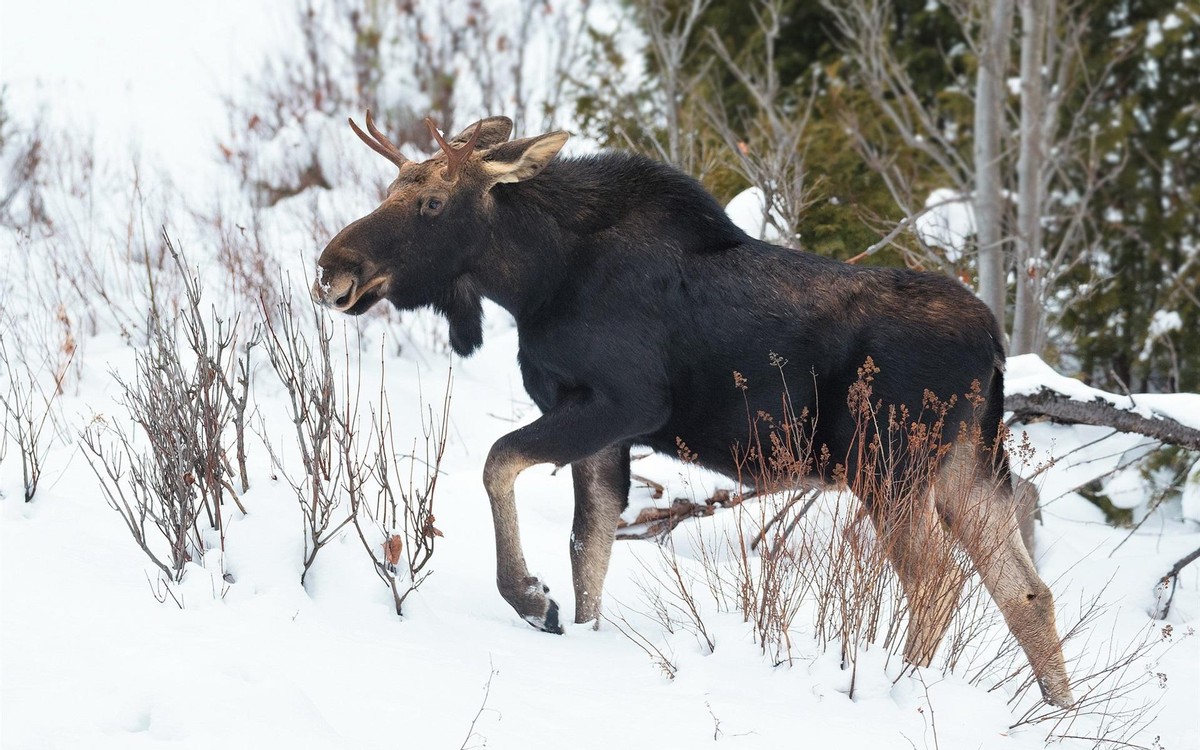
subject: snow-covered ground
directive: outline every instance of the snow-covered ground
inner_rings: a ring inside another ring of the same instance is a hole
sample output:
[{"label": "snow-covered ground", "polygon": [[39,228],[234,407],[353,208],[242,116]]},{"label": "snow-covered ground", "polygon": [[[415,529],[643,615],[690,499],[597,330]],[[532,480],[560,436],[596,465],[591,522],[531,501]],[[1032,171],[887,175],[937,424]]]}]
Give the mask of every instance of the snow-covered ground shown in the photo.
[{"label": "snow-covered ground", "polygon": [[[877,648],[860,655],[853,689],[836,648],[817,648],[810,619],[797,617],[790,665],[765,656],[740,615],[697,593],[714,650],[684,628],[667,633],[647,602],[646,587],[662,586],[660,546],[646,541],[618,542],[606,587],[607,622],[598,630],[570,625],[562,638],[534,631],[518,618],[495,591],[491,517],[479,475],[492,441],[536,416],[515,368],[516,332],[502,311],[489,307],[484,348],[471,359],[451,361],[432,317],[334,319],[333,358],[339,379],[350,372],[366,405],[386,391],[401,446],[421,435],[421,415],[440,402],[448,366],[454,365],[448,446],[435,500],[439,538],[429,577],[398,616],[353,530],[344,529],[319,554],[302,587],[303,520],[287,478],[298,473],[285,392],[263,357],[257,358],[253,392],[254,426],[283,453],[284,469],[275,469],[259,436],[250,435],[247,513],[231,512],[223,550],[197,558],[165,603],[153,596],[155,572],[103,495],[77,435],[97,421],[131,428],[114,375],[130,379],[142,337],[123,322],[144,320],[146,259],[118,241],[134,210],[151,204],[148,235],[161,214],[205,282],[205,303],[225,315],[254,313],[229,287],[211,227],[189,216],[192,200],[147,189],[141,198],[105,189],[85,202],[66,185],[50,185],[51,209],[84,223],[65,234],[98,265],[79,276],[106,282],[115,309],[60,283],[65,251],[58,240],[0,231],[2,334],[15,354],[0,389],[27,364],[44,385],[63,355],[61,303],[74,354],[46,436],[42,479],[34,502],[24,503],[19,449],[10,441],[0,463],[0,746],[7,748],[267,747],[330,748],[393,745],[423,748],[555,746],[693,748],[716,742],[741,747],[947,748],[1038,748],[1049,734],[1089,737],[1105,723],[1095,716],[1009,728],[1037,702],[1032,695],[1009,704],[1010,688],[969,683],[967,670],[945,674],[940,663],[911,675]],[[1095,599],[1102,610],[1065,648],[1073,677],[1117,661],[1133,643],[1155,642],[1121,679],[1135,688],[1106,711],[1152,704],[1133,746],[1199,749],[1200,639],[1191,634],[1200,616],[1200,565],[1184,572],[1167,621],[1154,620],[1156,578],[1200,542],[1200,529],[1175,499],[1154,508],[1132,469],[1115,474],[1145,518],[1137,530],[1115,529],[1074,488],[1156,447],[1097,428],[1038,425],[1027,428],[1034,450],[1025,471],[1065,457],[1038,476],[1045,508],[1038,532],[1039,568],[1056,595],[1062,631]],[[194,19],[174,5],[132,1],[101,6],[47,3],[3,5],[3,74],[22,120],[63,92],[88,92],[76,118],[95,120],[97,146],[108,163],[120,162],[128,139],[159,155],[176,186],[189,185],[198,156],[177,151],[182,139],[208,152],[221,112],[216,96],[254,44],[271,35],[266,5],[216,5]],[[570,473],[539,465],[522,475],[517,485],[526,558],[566,612],[574,610],[567,545],[572,513]],[[300,300],[319,245],[315,224],[347,220],[372,208],[370,188],[346,188],[283,202],[264,219],[269,251]],[[636,463],[636,471],[667,486],[665,497],[706,497],[725,481],[655,456]],[[681,568],[700,577],[696,539],[719,537],[753,506],[685,523],[674,534]],[[1013,389],[1064,385],[1036,360],[1013,358],[1008,379]],[[52,19],[68,21],[80,47],[56,62]],[[152,66],[132,51],[152,42],[155,59],[182,59],[177,66]],[[995,653],[1004,630],[993,622],[979,648]],[[168,271],[159,271],[159,294],[178,293]],[[635,483],[634,506],[652,503],[649,490]],[[235,225],[249,212],[226,195]],[[1087,739],[1064,739],[1063,747],[1092,748]],[[358,146],[364,171],[375,157]]]},{"label": "snow-covered ground", "polygon": [[[490,515],[479,475],[490,442],[536,414],[523,395],[514,362],[515,331],[500,320],[475,358],[455,363],[450,448],[437,496],[437,525],[445,534],[434,556],[434,573],[397,618],[354,533],[347,531],[321,553],[305,588],[299,584],[301,519],[290,489],[272,475],[262,447],[251,450],[251,488],[227,533],[225,563],[232,585],[196,565],[179,589],[185,607],[155,601],[148,586],[146,561],[103,499],[77,445],[57,446],[47,458],[43,485],[33,503],[22,503],[18,466],[11,458],[1,464],[3,747],[195,747],[228,746],[357,747],[393,742],[418,747],[513,747],[572,742],[591,748],[620,742],[637,747],[691,748],[717,740],[747,747],[804,745],[887,748],[941,747],[1041,747],[1047,726],[1007,731],[1016,716],[1003,691],[991,693],[933,669],[895,682],[898,666],[863,660],[853,701],[837,654],[801,644],[795,664],[773,668],[738,615],[713,613],[705,617],[717,644],[711,655],[688,633],[667,634],[646,614],[639,582],[660,558],[652,542],[618,542],[606,601],[669,655],[679,669],[674,681],[614,627],[570,627],[563,638],[535,632],[516,617],[494,590]],[[1144,742],[1158,735],[1167,748],[1195,747],[1198,639],[1184,636],[1200,614],[1196,573],[1185,575],[1169,623],[1150,620],[1155,577],[1200,542],[1196,529],[1164,512],[1118,547],[1128,532],[1109,528],[1092,505],[1072,493],[1049,497],[1039,538],[1041,569],[1060,601],[1060,626],[1097,592],[1108,609],[1082,643],[1068,647],[1068,657],[1082,665],[1170,623],[1176,644],[1133,668],[1164,673],[1166,688],[1148,682],[1133,699],[1162,699]],[[572,508],[568,473],[537,466],[518,481],[523,536],[532,571],[548,582],[566,611],[572,610],[567,543]],[[118,342],[88,354],[96,366],[61,404],[70,429],[80,429],[98,412],[119,418],[105,364],[119,371],[128,365],[129,349]],[[427,353],[387,361],[391,401],[413,407],[419,372],[426,398],[436,400],[446,359]],[[708,479],[664,459],[646,460],[638,470],[669,486],[667,496],[706,492]],[[1047,428],[1032,432],[1039,448],[1062,453],[1091,437],[1084,428]],[[281,388],[260,374],[255,398],[263,409],[279,408]],[[678,529],[677,535],[713,533],[732,511]]]}]

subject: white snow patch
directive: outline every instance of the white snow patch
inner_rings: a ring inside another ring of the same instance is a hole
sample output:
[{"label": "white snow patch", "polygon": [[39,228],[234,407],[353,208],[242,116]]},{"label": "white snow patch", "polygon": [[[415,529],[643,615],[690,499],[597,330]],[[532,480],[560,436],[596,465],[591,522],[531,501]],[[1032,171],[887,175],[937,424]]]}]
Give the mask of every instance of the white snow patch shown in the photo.
[{"label": "white snow patch", "polygon": [[1147,25],[1147,31],[1145,41],[1145,45],[1146,49],[1153,49],[1163,42],[1162,26],[1158,20],[1150,20]]},{"label": "white snow patch", "polygon": [[1193,428],[1200,429],[1200,394],[1183,393],[1173,394],[1135,394],[1128,396],[1121,396],[1088,386],[1080,381],[1059,374],[1036,355],[1029,354],[1009,357],[1005,384],[1006,394],[1033,394],[1045,387],[1066,395],[1073,400],[1084,402],[1101,400],[1148,418],[1167,417]]},{"label": "white snow patch", "polygon": [[1162,310],[1157,310],[1154,314],[1149,327],[1149,335],[1156,338],[1171,332],[1181,330],[1183,326],[1182,319],[1178,312]]},{"label": "white snow patch", "polygon": [[1160,310],[1155,311],[1148,327],[1146,339],[1138,358],[1142,361],[1147,361],[1151,355],[1156,342],[1171,333],[1182,329],[1183,324],[1181,316],[1175,311]]},{"label": "white snow patch", "polygon": [[953,262],[963,258],[969,239],[976,233],[971,197],[948,188],[939,188],[930,193],[925,203],[927,211],[916,219],[915,224],[917,231],[925,243],[941,248],[945,251],[947,259]]},{"label": "white snow patch", "polygon": [[755,185],[746,189],[730,200],[726,207],[726,213],[734,224],[752,237],[769,242],[782,242],[785,238],[775,225],[783,225],[783,218],[776,208],[771,209],[770,216],[777,223],[773,224],[767,220],[766,201],[763,190]]},{"label": "white snow patch", "polygon": [[1192,466],[1184,485],[1181,500],[1183,517],[1200,523],[1200,460]]}]

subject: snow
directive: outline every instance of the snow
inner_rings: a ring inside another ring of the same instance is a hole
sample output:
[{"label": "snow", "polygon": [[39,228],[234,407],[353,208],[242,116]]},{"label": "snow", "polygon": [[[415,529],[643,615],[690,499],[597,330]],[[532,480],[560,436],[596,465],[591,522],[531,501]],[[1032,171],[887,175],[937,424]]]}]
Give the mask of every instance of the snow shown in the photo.
[{"label": "snow", "polygon": [[1200,462],[1197,462],[1191,469],[1185,481],[1181,499],[1181,510],[1183,517],[1200,522]]},{"label": "snow", "polygon": [[[458,747],[483,699],[483,688],[494,668],[491,693],[474,731],[494,747],[562,743],[586,726],[588,745],[636,741],[639,747],[693,747],[719,737],[747,747],[775,747],[801,736],[820,746],[907,748],[909,739],[935,736],[926,722],[931,705],[938,718],[937,738],[943,747],[1040,748],[1036,731],[1007,732],[1012,714],[1003,697],[933,673],[923,686],[869,654],[860,663],[856,698],[847,698],[849,677],[834,653],[802,645],[802,658],[790,669],[766,663],[737,615],[712,615],[717,650],[706,656],[688,634],[657,635],[641,609],[636,580],[657,553],[651,542],[618,543],[606,592],[611,613],[621,612],[669,652],[680,668],[673,682],[609,624],[596,631],[575,625],[561,638],[538,633],[521,622],[493,590],[489,513],[478,473],[492,440],[535,415],[520,393],[513,331],[492,307],[487,342],[477,357],[455,363],[453,444],[437,515],[446,536],[435,557],[435,572],[398,620],[352,535],[344,535],[323,551],[306,588],[298,582],[299,535],[296,508],[258,451],[245,503],[251,512],[230,525],[225,556],[234,579],[222,597],[220,578],[197,566],[188,572],[182,592],[186,608],[154,602],[142,572],[146,563],[96,492],[87,468],[69,447],[54,450],[48,462],[47,483],[33,503],[21,503],[10,461],[3,464],[3,668],[4,743],[6,747],[210,747],[215,743],[357,748],[396,740],[422,747]],[[1114,537],[1104,526],[1063,521],[1052,515],[1043,531],[1057,592],[1091,591],[1116,570],[1135,569],[1122,591],[1137,591],[1197,534],[1139,538],[1098,570],[1077,565]],[[571,511],[569,473],[536,466],[517,483],[527,558],[568,612],[572,606],[566,550]],[[711,479],[660,457],[638,466],[676,491],[708,492]],[[118,407],[102,395],[105,376],[85,378],[63,412],[85,416],[92,404],[111,413]],[[415,389],[412,359],[388,362],[394,399]],[[1148,593],[1112,622],[1124,635],[1137,628]],[[1180,692],[1196,689],[1194,676],[1164,665]],[[260,376],[260,403],[269,408],[275,398],[268,373]],[[1183,748],[1191,741],[1164,722],[1155,728]],[[1197,612],[1193,577],[1178,611]],[[1196,656],[1192,641],[1183,641],[1178,663]],[[61,696],[72,695],[72,710],[64,719]],[[101,362],[111,356],[96,349],[88,355]],[[437,371],[447,360],[432,356]]]},{"label": "snow", "polygon": [[942,248],[945,252],[948,261],[954,262],[962,258],[966,250],[969,239],[976,232],[972,205],[968,196],[948,188],[940,188],[931,192],[925,203],[926,212],[918,216],[915,221],[916,230],[923,241],[930,245]]},{"label": "snow", "polygon": [[1146,49],[1151,50],[1160,45],[1163,41],[1163,29],[1162,25],[1159,21],[1152,19],[1147,24],[1147,29],[1145,43]]},{"label": "snow", "polygon": [[[155,600],[153,570],[101,493],[77,435],[99,416],[109,425],[129,425],[114,376],[131,377],[135,350],[144,345],[147,267],[156,268],[156,226],[166,224],[204,280],[205,302],[224,315],[254,316],[217,256],[217,232],[195,216],[216,194],[236,235],[256,210],[225,186],[210,149],[224,125],[217,94],[236,84],[278,34],[274,5],[221,1],[203,7],[138,0],[85,5],[54,1],[3,5],[1,63],[20,128],[45,111],[47,130],[78,123],[100,158],[91,183],[62,166],[44,188],[60,234],[29,237],[1,227],[0,336],[43,383],[62,361],[65,334],[76,347],[47,434],[41,485],[33,502],[24,503],[19,450],[9,441],[0,464],[0,740],[4,748],[421,747],[607,746],[694,748],[717,741],[746,748],[819,747],[1043,748],[1048,725],[1008,729],[1030,698],[1010,705],[1005,688],[992,691],[934,667],[907,676],[878,649],[860,654],[853,698],[837,648],[818,649],[809,624],[796,625],[794,663],[777,666],[758,648],[741,616],[701,600],[716,648],[710,653],[687,631],[667,632],[649,612],[642,587],[662,555],[654,542],[618,542],[605,589],[606,614],[623,618],[675,664],[674,680],[609,620],[599,630],[569,625],[561,638],[534,631],[495,592],[491,517],[481,480],[482,463],[496,438],[536,418],[515,362],[517,331],[501,309],[488,305],[483,349],[469,360],[454,359],[445,347],[445,323],[430,314],[333,318],[337,377],[360,373],[364,407],[386,392],[401,445],[421,437],[421,417],[440,402],[445,373],[453,365],[450,438],[435,510],[442,531],[429,578],[397,615],[353,531],[341,531],[321,553],[301,586],[302,520],[287,478],[299,473],[284,390],[261,358],[254,373],[255,425],[281,450],[285,469],[274,468],[258,435],[249,436],[247,514],[231,512],[223,551],[211,549],[189,566],[173,600]],[[1160,713],[1140,739],[1176,750],[1200,747],[1194,727],[1200,641],[1187,635],[1200,617],[1200,573],[1185,570],[1168,621],[1153,620],[1154,580],[1200,541],[1194,518],[1200,517],[1200,468],[1193,467],[1180,504],[1159,509],[1137,530],[1114,529],[1074,490],[1151,448],[1137,436],[1102,437],[1100,428],[1027,425],[1034,452],[1024,474],[1056,458],[1037,478],[1045,505],[1037,562],[1058,599],[1060,628],[1073,621],[1083,599],[1099,595],[1107,608],[1085,643],[1067,644],[1068,657],[1079,672],[1118,644],[1173,626],[1162,650],[1134,665],[1169,675],[1168,687],[1138,687],[1132,699],[1161,700]],[[284,200],[261,217],[267,267],[284,271],[278,283],[303,301],[319,238],[374,207],[376,185],[339,182],[334,189]],[[567,614],[574,606],[567,549],[572,515],[570,473],[538,465],[516,483],[526,558]],[[1046,385],[1086,400],[1099,396],[1197,426],[1200,395],[1112,397],[1060,375],[1035,358],[1015,357],[1009,362],[1009,392],[1032,392]],[[381,175],[378,161],[338,123],[315,120],[271,145],[285,153],[263,153],[264,167],[286,168],[286,140]],[[726,480],[657,455],[637,462],[637,471],[667,486],[666,497],[706,497]],[[681,560],[698,574],[695,539],[724,534],[740,517],[732,510],[687,523],[674,536]],[[129,185],[131,149],[170,176],[145,175],[140,198]],[[729,214],[762,227],[762,193],[746,192]],[[967,234],[963,212],[947,217],[948,243]],[[156,269],[159,295],[178,296],[178,280]],[[631,507],[656,503],[636,482]],[[63,282],[81,278],[95,283],[81,292]],[[1074,729],[1087,732],[1095,721],[1081,717]]]},{"label": "snow", "polygon": [[1157,310],[1153,316],[1150,324],[1148,333],[1150,338],[1156,338],[1173,331],[1177,331],[1182,329],[1182,317],[1175,311]]},{"label": "snow", "polygon": [[214,180],[217,136],[228,126],[220,95],[243,84],[248,72],[258,66],[290,10],[267,0],[216,0],[199,5],[175,0],[124,0],[120,2],[82,3],[71,0],[47,0],[34,3],[6,2],[0,7],[0,69],[16,109],[43,112],[52,120],[93,139],[99,153],[134,152],[144,163],[158,166],[183,188],[199,189]]},{"label": "snow", "polygon": [[774,243],[780,243],[786,241],[777,227],[783,225],[783,218],[776,208],[772,208],[769,215],[776,223],[769,222],[765,204],[766,200],[762,189],[755,185],[744,190],[732,198],[726,206],[726,212],[735,225],[752,237]]},{"label": "snow", "polygon": [[1098,400],[1105,401],[1119,408],[1128,410],[1147,418],[1168,417],[1188,427],[1200,429],[1200,394],[1136,394],[1121,396],[1090,387],[1077,380],[1058,374],[1036,355],[1022,355],[1010,358],[1006,375],[1006,389],[1007,393],[1033,395],[1044,387],[1067,395],[1073,400],[1084,402]]}]

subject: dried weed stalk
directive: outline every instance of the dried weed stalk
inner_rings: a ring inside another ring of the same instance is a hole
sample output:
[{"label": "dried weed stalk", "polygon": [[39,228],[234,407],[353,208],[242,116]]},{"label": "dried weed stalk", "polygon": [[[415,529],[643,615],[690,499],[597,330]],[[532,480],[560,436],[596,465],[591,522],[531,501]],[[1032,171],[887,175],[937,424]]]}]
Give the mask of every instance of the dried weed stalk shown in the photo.
[{"label": "dried weed stalk", "polygon": [[[1059,617],[1066,628],[1063,644],[1095,639],[1076,651],[1091,655],[1088,667],[1077,657],[1071,687],[1078,699],[1066,710],[1048,705],[1037,694],[1031,667],[975,572],[993,551],[968,535],[975,531],[967,521],[953,530],[977,549],[976,560],[969,559],[912,488],[927,486],[951,447],[941,439],[955,398],[944,402],[929,392],[915,413],[901,406],[885,408],[873,395],[872,384],[878,369],[868,360],[847,400],[859,430],[854,455],[835,459],[824,448],[813,445],[817,416],[792,410],[784,380],[781,417],[747,412],[750,443],[738,448],[742,486],[752,486],[760,496],[758,503],[737,504],[729,532],[711,538],[693,529],[692,547],[699,572],[690,574],[670,543],[663,546],[664,565],[642,589],[658,594],[645,597],[655,618],[671,633],[683,623],[693,631],[704,627],[691,591],[701,576],[719,610],[741,613],[763,651],[776,665],[792,660],[800,638],[822,650],[837,648],[844,668],[851,672],[850,693],[854,693],[860,654],[882,648],[888,663],[906,653],[914,611],[951,619],[932,668],[966,677],[974,685],[1007,692],[1020,712],[1012,727],[1043,725],[1051,738],[1090,739],[1096,747],[1129,746],[1153,718],[1156,701],[1143,699],[1143,686],[1168,679],[1153,666],[1155,654],[1178,640],[1168,625],[1158,637],[1140,637],[1124,645],[1094,630],[1104,611],[1101,591],[1079,607],[1078,616]],[[891,530],[936,519],[921,531],[927,585],[907,595],[892,561],[905,558]],[[989,502],[977,493],[948,499],[968,519],[974,515],[970,502]],[[813,474],[834,477],[831,487],[794,490]],[[981,430],[963,425],[957,438],[983,448]],[[983,403],[977,388],[963,395],[976,409]],[[745,391],[749,384],[735,373],[735,386]],[[1027,458],[1024,447],[1011,446],[1018,459]],[[942,491],[958,492],[954,484],[941,484]],[[858,500],[863,497],[875,498],[870,508]],[[781,374],[786,361],[775,359]],[[1003,430],[997,440],[1011,439]]]}]

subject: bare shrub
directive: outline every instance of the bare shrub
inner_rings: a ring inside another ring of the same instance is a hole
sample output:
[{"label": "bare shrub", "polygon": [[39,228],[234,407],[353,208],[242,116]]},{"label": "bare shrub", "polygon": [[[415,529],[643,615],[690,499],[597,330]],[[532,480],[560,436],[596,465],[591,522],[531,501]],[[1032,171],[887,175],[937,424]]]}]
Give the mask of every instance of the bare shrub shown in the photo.
[{"label": "bare shrub", "polygon": [[[362,399],[361,357],[351,355],[352,347],[344,340],[345,358],[341,383],[335,377],[331,351],[334,333],[331,321],[323,310],[310,304],[315,327],[304,325],[285,286],[273,311],[264,307],[266,351],[272,366],[287,393],[290,416],[303,473],[289,472],[263,421],[257,428],[275,467],[293,488],[305,529],[302,585],[320,550],[352,524],[379,578],[391,590],[397,615],[402,614],[404,600],[433,573],[429,566],[441,531],[435,526],[434,501],[448,436],[452,373],[447,372],[446,390],[437,413],[429,406],[421,416],[421,434],[406,452],[398,446],[387,392],[381,389],[376,400]],[[381,353],[379,374],[382,378],[385,358]]]},{"label": "bare shrub", "polygon": [[47,211],[41,184],[45,177],[46,144],[43,118],[37,118],[28,128],[16,129],[7,104],[7,88],[0,86],[0,166],[5,172],[0,194],[0,226],[11,228],[27,236],[52,226],[53,222]]},{"label": "bare shrub", "polygon": [[355,468],[340,459],[334,429],[338,416],[338,404],[330,352],[332,329],[327,315],[310,302],[309,307],[316,323],[315,352],[308,340],[308,331],[303,328],[289,291],[283,291],[273,311],[263,302],[264,341],[270,364],[287,392],[290,417],[294,426],[296,446],[299,450],[303,474],[301,478],[294,478],[275,448],[264,423],[260,422],[259,433],[274,465],[292,487],[301,511],[305,530],[301,585],[319,553],[353,517],[348,512],[335,522],[341,502],[338,486],[348,479],[353,482],[357,475],[346,476],[346,472]]},{"label": "bare shrub", "polygon": [[[196,524],[200,511],[194,488],[195,482],[185,460],[176,453],[146,453],[135,444],[135,438],[124,430],[109,424],[99,414],[82,434],[86,458],[101,483],[101,489],[110,507],[120,514],[134,540],[167,580],[179,583],[183,578],[185,565],[203,552],[204,544]],[[115,443],[106,445],[103,441],[105,434],[115,434]],[[167,552],[161,551],[158,539],[166,542]]]},{"label": "bare shrub", "polygon": [[[576,112],[582,130],[605,142],[669,163],[703,181],[720,167],[725,155],[715,138],[706,137],[704,113],[691,103],[706,84],[710,66],[696,41],[712,0],[688,0],[679,3],[666,0],[644,0],[630,7],[631,19],[636,19],[635,30],[621,23],[610,29],[589,27],[592,43],[581,51],[587,63],[585,74],[572,80],[577,91]],[[627,42],[640,31],[645,34],[644,49],[632,54]],[[642,68],[653,70],[649,76]]]},{"label": "bare shrub", "polygon": [[269,251],[263,238],[263,227],[259,209],[254,206],[248,226],[244,226],[235,221],[222,209],[217,209],[213,215],[199,218],[217,237],[217,261],[226,272],[230,280],[232,293],[249,308],[258,311],[264,302],[269,309],[277,303],[278,285],[273,281],[280,277],[281,270],[279,262]]},{"label": "bare shrub", "polygon": [[[391,409],[385,392],[381,391],[378,411],[372,408],[371,433],[373,444],[365,463],[357,453],[355,443],[356,421],[349,406],[340,410],[337,422],[338,445],[348,472],[346,485],[354,526],[376,573],[392,593],[397,615],[401,615],[405,599],[423,583],[433,571],[427,567],[433,555],[437,539],[444,535],[435,525],[434,500],[447,440],[451,397],[452,372],[448,369],[445,393],[439,413],[435,415],[431,407],[421,416],[422,441],[415,437],[408,453],[401,453],[395,442]],[[423,443],[418,455],[418,442]]]},{"label": "bare shrub", "polygon": [[[241,513],[246,512],[232,483],[235,476],[229,453],[235,454],[243,490],[247,488],[244,432],[250,384],[249,352],[258,344],[258,333],[253,331],[238,355],[238,320],[226,321],[214,311],[204,311],[200,281],[166,235],[162,238],[185,289],[185,304],[174,314],[153,305],[147,315],[148,346],[136,354],[133,382],[115,376],[123,391],[122,401],[142,438],[98,416],[83,433],[84,454],[99,480],[107,503],[119,513],[136,542],[168,581],[182,582],[186,564],[215,546],[223,550],[227,518],[226,499],[231,500]],[[218,532],[215,544],[206,539],[205,528]],[[105,435],[114,435],[114,441],[105,445]]]},{"label": "bare shrub", "polygon": [[[249,95],[227,101],[232,129],[221,149],[226,161],[261,205],[271,205],[314,188],[328,189],[342,182],[347,165],[334,157],[322,130],[331,124],[341,129],[347,114],[370,108],[381,122],[389,122],[389,135],[401,149],[430,153],[437,150],[422,119],[431,114],[443,129],[472,115],[503,114],[514,120],[515,132],[556,126],[568,92],[563,83],[582,66],[582,51],[590,42],[585,23],[593,0],[520,0],[503,9],[473,0],[451,0],[439,3],[378,3],[365,0],[333,0],[321,3],[304,0],[296,4],[290,43],[249,80]],[[278,162],[275,147],[286,143],[286,161]]]},{"label": "bare shrub", "polygon": [[[666,654],[653,640],[645,635],[634,626],[624,614],[618,614],[615,618],[602,612],[601,617],[615,628],[623,636],[644,652],[659,669],[666,679],[673,680],[678,672],[678,667],[674,659]],[[667,618],[664,625],[664,620],[658,620],[670,632],[671,619]]]},{"label": "bare shrub", "polygon": [[[0,453],[1,460],[10,440],[15,445],[21,461],[24,499],[27,503],[34,499],[39,485],[44,460],[58,431],[55,421],[55,401],[62,392],[62,383],[73,360],[74,346],[72,342],[57,365],[35,369],[30,361],[28,352],[17,355],[10,353],[6,340],[0,339],[0,364],[9,377],[7,392],[0,391],[0,404],[4,409],[4,438]],[[43,385],[43,380],[51,380],[52,386],[48,388]],[[46,433],[46,426],[51,426],[51,434]]]},{"label": "bare shrub", "polygon": [[[929,393],[916,414],[900,406],[883,411],[872,399],[872,381],[878,371],[869,360],[861,370],[848,402],[857,423],[856,455],[834,458],[824,446],[814,445],[818,417],[792,408],[784,374],[785,360],[772,354],[772,364],[780,370],[781,416],[751,412],[747,397],[748,444],[735,446],[741,487],[754,487],[759,503],[737,503],[731,532],[722,539],[695,538],[693,545],[702,564],[708,587],[722,609],[739,612],[752,627],[756,642],[775,664],[789,662],[795,656],[795,633],[802,613],[811,615],[809,631],[819,648],[837,647],[844,667],[854,672],[860,650],[880,647],[891,657],[902,650],[912,607],[944,613],[955,607],[973,569],[963,553],[929,529],[925,538],[944,541],[934,546],[923,575],[943,582],[940,586],[914,589],[921,601],[910,602],[888,560],[897,552],[890,547],[906,537],[889,530],[910,529],[914,523],[937,523],[925,495],[912,489],[929,486],[949,447],[941,444],[944,420],[955,401],[942,402]],[[813,476],[832,477],[832,491],[823,492],[809,485]],[[677,574],[659,580],[674,593],[682,590]],[[745,395],[750,385],[736,372],[733,383]],[[859,503],[858,497],[873,498],[871,511]],[[871,530],[870,518],[882,533]]]},{"label": "bare shrub", "polygon": [[1111,629],[1101,627],[1114,613],[1112,606],[1104,603],[1106,587],[1064,608],[1066,632],[1061,640],[1066,651],[1077,654],[1072,663],[1070,687],[1076,697],[1075,703],[1064,709],[1045,704],[1032,689],[1037,683],[1012,634],[1006,633],[998,640],[987,636],[971,643],[953,669],[974,685],[992,691],[1004,690],[1017,716],[1010,728],[1039,727],[1047,731],[1047,739],[1089,740],[1095,748],[1142,747],[1135,743],[1154,719],[1160,699],[1143,689],[1148,686],[1166,690],[1169,678],[1157,663],[1182,640],[1195,636],[1191,629],[1176,634],[1174,626],[1154,624],[1122,643]]},{"label": "bare shrub", "polygon": [[[649,609],[650,614],[669,634],[679,631],[690,632],[709,654],[716,648],[716,641],[706,624],[702,614],[702,606],[695,590],[702,579],[688,570],[677,554],[672,540],[667,536],[659,548],[661,555],[657,566],[645,560],[639,560],[648,577],[637,580],[643,602]],[[632,637],[632,626],[627,626],[631,633],[625,634],[641,646],[637,638]],[[662,664],[669,665],[670,661],[663,657]],[[669,672],[672,677],[675,670],[673,665]],[[644,637],[639,641],[648,643]]]}]

